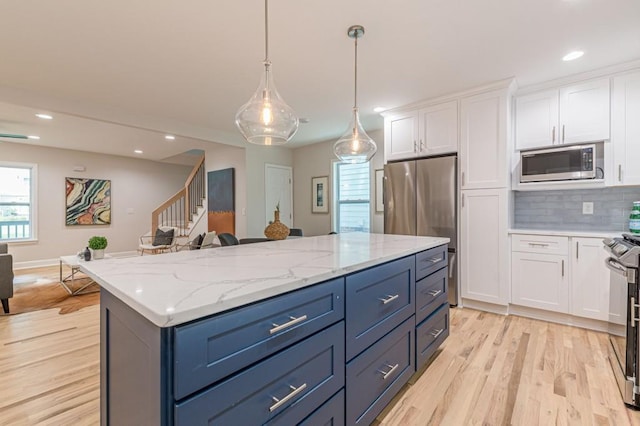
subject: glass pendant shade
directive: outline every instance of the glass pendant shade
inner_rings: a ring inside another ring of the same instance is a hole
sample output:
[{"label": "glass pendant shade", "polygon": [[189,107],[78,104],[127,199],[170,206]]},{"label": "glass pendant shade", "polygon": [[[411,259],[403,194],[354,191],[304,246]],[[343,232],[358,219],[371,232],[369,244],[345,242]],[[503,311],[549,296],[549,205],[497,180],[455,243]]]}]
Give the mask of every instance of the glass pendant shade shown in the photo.
[{"label": "glass pendant shade", "polygon": [[370,161],[377,151],[377,144],[367,134],[364,130],[359,119],[358,108],[354,108],[351,121],[347,130],[335,143],[333,149],[336,156],[344,163],[364,163]]},{"label": "glass pendant shade", "polygon": [[273,80],[270,63],[265,63],[265,70],[258,88],[252,98],[237,111],[235,119],[236,126],[247,141],[254,144],[263,145],[281,145],[286,143],[297,131],[299,124],[298,118],[291,107],[284,102],[277,91]]}]

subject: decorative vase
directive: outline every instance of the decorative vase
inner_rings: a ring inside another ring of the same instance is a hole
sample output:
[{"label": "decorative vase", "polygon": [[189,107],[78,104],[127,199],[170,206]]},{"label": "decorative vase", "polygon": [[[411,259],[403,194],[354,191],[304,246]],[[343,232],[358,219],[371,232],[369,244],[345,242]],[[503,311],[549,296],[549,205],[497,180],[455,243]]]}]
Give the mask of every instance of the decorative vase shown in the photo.
[{"label": "decorative vase", "polygon": [[268,238],[274,240],[279,240],[286,239],[289,234],[289,228],[280,221],[279,214],[280,213],[277,209],[274,213],[274,221],[266,227],[264,231],[264,235]]},{"label": "decorative vase", "polygon": [[104,249],[94,249],[93,252],[93,259],[103,259],[104,257]]},{"label": "decorative vase", "polygon": [[90,261],[91,259],[91,252],[88,247],[86,247],[84,253],[83,252],[85,261]]}]

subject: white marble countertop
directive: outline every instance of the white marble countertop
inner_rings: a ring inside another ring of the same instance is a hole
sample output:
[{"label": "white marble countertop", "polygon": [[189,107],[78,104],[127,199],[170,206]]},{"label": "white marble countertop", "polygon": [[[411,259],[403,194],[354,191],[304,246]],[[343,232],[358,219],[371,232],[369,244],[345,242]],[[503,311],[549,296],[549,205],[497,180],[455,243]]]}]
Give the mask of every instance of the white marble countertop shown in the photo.
[{"label": "white marble countertop", "polygon": [[303,238],[155,255],[149,255],[127,258],[114,258],[81,263],[80,268],[104,288],[156,325],[162,327],[173,326],[333,278],[447,243],[449,238],[421,237],[360,233],[342,234]]},{"label": "white marble countertop", "polygon": [[540,235],[558,236],[577,237],[609,238],[616,237],[620,237],[623,232],[609,231],[567,231],[531,229],[510,229],[508,234],[517,234]]}]

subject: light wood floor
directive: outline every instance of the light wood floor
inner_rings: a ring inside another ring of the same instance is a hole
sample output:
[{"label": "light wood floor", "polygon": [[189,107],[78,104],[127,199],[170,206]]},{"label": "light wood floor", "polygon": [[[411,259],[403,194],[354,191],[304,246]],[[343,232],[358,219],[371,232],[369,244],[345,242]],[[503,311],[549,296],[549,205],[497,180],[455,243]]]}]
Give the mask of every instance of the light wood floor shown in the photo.
[{"label": "light wood floor", "polygon": [[[441,352],[428,369],[413,380],[376,423],[395,426],[450,425],[548,425],[552,424],[599,425],[617,425],[640,424],[640,413],[625,408],[608,365],[606,346],[608,342],[605,334],[512,316],[500,316],[467,309],[454,309],[451,316],[451,334],[443,346]],[[86,425],[99,424],[99,306],[92,306],[60,316],[55,309],[0,318],[0,425]]]}]

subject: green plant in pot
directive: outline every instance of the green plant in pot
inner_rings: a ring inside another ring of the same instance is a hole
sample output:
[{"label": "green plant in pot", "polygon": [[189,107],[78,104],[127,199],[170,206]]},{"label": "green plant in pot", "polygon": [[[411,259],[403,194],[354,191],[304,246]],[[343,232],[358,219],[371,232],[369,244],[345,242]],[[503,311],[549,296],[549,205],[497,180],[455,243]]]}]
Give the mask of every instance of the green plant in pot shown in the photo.
[{"label": "green plant in pot", "polygon": [[107,238],[103,236],[94,236],[89,239],[88,243],[88,247],[93,251],[93,259],[102,259],[104,256],[104,251],[108,244]]}]

